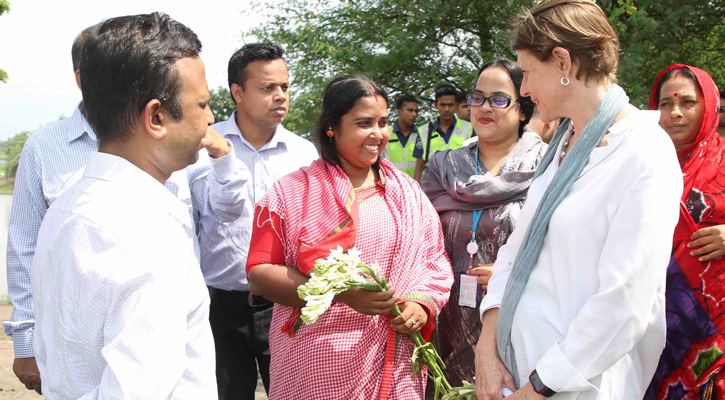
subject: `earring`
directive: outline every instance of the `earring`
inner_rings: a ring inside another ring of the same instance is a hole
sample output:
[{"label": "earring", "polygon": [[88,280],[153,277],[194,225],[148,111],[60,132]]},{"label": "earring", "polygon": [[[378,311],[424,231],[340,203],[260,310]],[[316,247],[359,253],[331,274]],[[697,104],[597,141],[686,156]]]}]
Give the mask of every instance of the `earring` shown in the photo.
[{"label": "earring", "polygon": [[333,135],[334,137],[334,132],[332,131],[332,127],[330,126],[326,134],[331,142],[332,140]]},{"label": "earring", "polygon": [[565,76],[561,78],[560,83],[564,86],[568,86],[570,82],[569,78]]}]

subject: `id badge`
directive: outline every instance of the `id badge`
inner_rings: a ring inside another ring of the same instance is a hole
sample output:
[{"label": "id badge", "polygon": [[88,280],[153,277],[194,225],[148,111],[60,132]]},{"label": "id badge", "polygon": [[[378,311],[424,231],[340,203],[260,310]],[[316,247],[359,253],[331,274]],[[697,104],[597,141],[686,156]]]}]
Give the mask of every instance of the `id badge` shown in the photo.
[{"label": "id badge", "polygon": [[464,272],[460,272],[460,288],[458,301],[458,305],[462,307],[477,308],[477,292],[479,288],[477,281],[478,275],[468,275]]}]

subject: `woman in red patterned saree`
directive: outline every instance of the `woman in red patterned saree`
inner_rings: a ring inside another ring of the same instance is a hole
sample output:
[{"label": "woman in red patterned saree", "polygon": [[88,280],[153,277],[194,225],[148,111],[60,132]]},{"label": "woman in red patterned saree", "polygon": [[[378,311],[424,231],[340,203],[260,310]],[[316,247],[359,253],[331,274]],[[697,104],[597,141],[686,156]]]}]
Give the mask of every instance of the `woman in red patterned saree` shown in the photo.
[{"label": "woman in red patterned saree", "polygon": [[716,131],[718,124],[719,92],[711,77],[701,69],[686,65],[674,64],[665,69],[658,77],[653,88],[649,108],[661,110],[660,124],[673,140],[683,173],[684,185],[679,222],[673,239],[673,253],[667,273],[666,300],[667,322],[667,340],[656,373],[644,399],[725,399],[725,293],[725,226],[725,139],[720,138]]},{"label": "woman in red patterned saree", "polygon": [[[410,360],[414,346],[407,334],[420,331],[425,337],[433,329],[437,314],[447,301],[452,281],[451,267],[445,252],[440,224],[436,212],[416,182],[379,157],[389,138],[387,96],[382,88],[365,77],[353,75],[335,79],[326,88],[317,131],[322,157],[309,166],[280,179],[257,205],[247,267],[251,291],[275,302],[270,334],[270,399],[423,399],[425,375],[412,373]],[[300,324],[299,315],[304,302],[297,297],[297,287],[305,283],[316,259],[327,257],[339,245],[345,250],[355,247],[366,264],[377,263],[393,291],[374,293],[359,289],[351,289],[336,296],[332,306],[313,325]],[[388,315],[396,303],[403,313],[394,319]]]}]

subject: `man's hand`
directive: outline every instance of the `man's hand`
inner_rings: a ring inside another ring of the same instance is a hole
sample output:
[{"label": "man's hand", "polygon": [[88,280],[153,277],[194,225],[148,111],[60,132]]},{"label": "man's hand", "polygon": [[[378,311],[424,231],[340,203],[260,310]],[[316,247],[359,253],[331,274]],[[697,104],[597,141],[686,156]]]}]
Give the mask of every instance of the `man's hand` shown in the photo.
[{"label": "man's hand", "polygon": [[415,302],[404,302],[399,307],[402,311],[400,315],[392,320],[392,324],[391,326],[395,331],[406,334],[411,334],[419,332],[427,323],[428,315],[421,305]]},{"label": "man's hand", "polygon": [[15,358],[13,365],[13,371],[22,384],[23,383],[28,390],[35,390],[38,394],[42,394],[41,389],[41,380],[40,375],[35,358]]},{"label": "man's hand", "polygon": [[693,256],[699,256],[698,260],[702,262],[708,261],[722,257],[725,253],[725,225],[719,225],[700,229],[691,236],[692,241],[687,244],[688,248],[697,248],[689,253]]},{"label": "man's hand", "polygon": [[211,157],[216,159],[225,156],[231,152],[231,148],[226,139],[217,132],[210,126],[207,129],[206,135],[202,138],[201,143]]}]

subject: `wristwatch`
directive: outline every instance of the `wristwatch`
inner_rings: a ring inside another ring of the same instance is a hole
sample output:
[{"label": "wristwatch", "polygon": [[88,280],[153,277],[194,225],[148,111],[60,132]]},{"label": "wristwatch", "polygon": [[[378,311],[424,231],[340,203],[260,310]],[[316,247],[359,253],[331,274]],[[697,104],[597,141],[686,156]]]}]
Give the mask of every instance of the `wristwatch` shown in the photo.
[{"label": "wristwatch", "polygon": [[529,380],[537,394],[540,394],[548,398],[550,397],[557,393],[551,389],[544,384],[541,380],[535,368],[530,375]]}]

